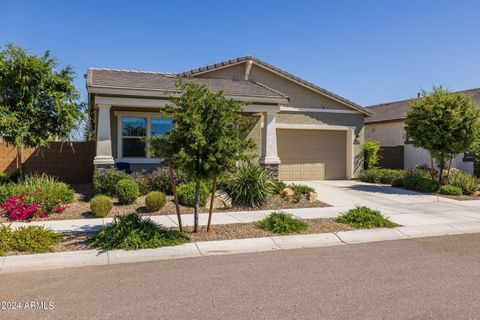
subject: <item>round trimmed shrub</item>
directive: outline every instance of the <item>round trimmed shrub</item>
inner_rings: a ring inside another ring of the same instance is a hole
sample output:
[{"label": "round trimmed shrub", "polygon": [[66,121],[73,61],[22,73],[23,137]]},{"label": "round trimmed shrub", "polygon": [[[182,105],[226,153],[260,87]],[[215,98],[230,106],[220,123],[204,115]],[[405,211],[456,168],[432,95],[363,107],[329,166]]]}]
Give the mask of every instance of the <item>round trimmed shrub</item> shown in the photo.
[{"label": "round trimmed shrub", "polygon": [[462,194],[462,189],[459,187],[451,185],[444,185],[439,189],[439,193],[441,194],[448,195],[457,196],[461,196]]},{"label": "round trimmed shrub", "polygon": [[108,196],[102,195],[98,195],[94,197],[93,197],[90,202],[90,208],[93,214],[97,217],[104,217],[108,215],[112,209],[113,205],[112,201]]},{"label": "round trimmed shrub", "polygon": [[153,191],[149,193],[148,193],[145,199],[145,203],[148,210],[153,212],[159,210],[165,206],[166,202],[166,197],[164,193],[157,191]]},{"label": "round trimmed shrub", "polygon": [[116,187],[116,195],[118,199],[121,204],[129,204],[134,203],[139,196],[140,195],[140,191],[138,186],[137,183],[130,179],[123,179],[118,182],[118,183]]},{"label": "round trimmed shrub", "polygon": [[430,193],[435,192],[437,192],[439,188],[439,183],[430,179],[420,179],[420,180],[417,185],[416,190],[420,192]]}]

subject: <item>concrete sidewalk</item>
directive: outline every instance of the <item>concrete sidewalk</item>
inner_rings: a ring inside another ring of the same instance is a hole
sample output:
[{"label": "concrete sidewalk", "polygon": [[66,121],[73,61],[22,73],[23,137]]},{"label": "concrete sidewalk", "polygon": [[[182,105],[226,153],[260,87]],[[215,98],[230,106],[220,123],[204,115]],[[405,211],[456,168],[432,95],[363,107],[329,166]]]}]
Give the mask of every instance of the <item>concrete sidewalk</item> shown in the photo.
[{"label": "concrete sidewalk", "polygon": [[[85,219],[63,220],[3,223],[6,225],[10,224],[12,228],[17,228],[21,226],[36,225],[40,225],[62,233],[75,232],[93,232],[99,230],[113,221],[113,218],[101,218],[97,219]],[[258,221],[270,214],[273,210],[261,210],[257,211],[225,212],[218,212],[213,214],[212,224],[221,224],[248,223]],[[349,209],[346,207],[325,207],[323,208],[313,208],[287,209],[281,210],[292,214],[299,218],[307,219],[318,218],[330,218],[335,217],[341,212]],[[157,223],[167,227],[177,227],[177,215],[154,215],[148,217]],[[182,222],[183,226],[193,226],[193,214],[182,214]],[[208,220],[208,214],[204,213],[199,215],[199,221],[200,225],[206,225]]]},{"label": "concrete sidewalk", "polygon": [[470,223],[442,224],[423,226],[400,227],[389,229],[356,230],[343,232],[269,237],[231,240],[200,242],[194,242],[176,246],[159,248],[127,251],[123,250],[112,250],[108,251],[96,250],[90,250],[41,254],[0,257],[0,273],[24,272],[28,271],[101,265],[108,265],[126,263],[154,261],[216,255],[236,254],[282,250],[336,246],[392,240],[473,233],[480,233],[480,222]]}]

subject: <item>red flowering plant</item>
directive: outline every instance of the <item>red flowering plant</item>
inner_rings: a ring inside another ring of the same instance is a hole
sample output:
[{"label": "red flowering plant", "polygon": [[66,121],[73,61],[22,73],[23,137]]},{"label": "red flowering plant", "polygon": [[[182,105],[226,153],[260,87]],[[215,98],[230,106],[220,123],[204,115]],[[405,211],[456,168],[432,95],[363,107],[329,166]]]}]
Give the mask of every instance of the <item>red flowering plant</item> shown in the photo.
[{"label": "red flowering plant", "polygon": [[10,219],[15,221],[22,220],[29,220],[34,217],[45,218],[46,216],[42,210],[40,204],[36,203],[27,203],[25,200],[25,194],[15,195],[8,196],[6,201],[0,204],[1,207],[6,213]]},{"label": "red flowering plant", "polygon": [[24,183],[9,183],[0,185],[0,207],[11,220],[27,220],[35,218],[44,218],[48,215],[62,213],[66,208],[66,204],[74,202],[74,190],[64,183],[59,182],[54,178],[44,175],[26,176]]}]

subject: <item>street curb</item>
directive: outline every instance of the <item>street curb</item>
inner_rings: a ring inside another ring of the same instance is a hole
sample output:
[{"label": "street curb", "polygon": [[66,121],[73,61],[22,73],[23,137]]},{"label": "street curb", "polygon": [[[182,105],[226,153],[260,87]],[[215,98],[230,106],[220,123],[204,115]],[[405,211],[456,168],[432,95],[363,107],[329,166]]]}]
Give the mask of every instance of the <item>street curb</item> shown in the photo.
[{"label": "street curb", "polygon": [[201,242],[193,242],[177,246],[128,251],[122,250],[112,250],[108,251],[96,250],[89,250],[0,257],[0,274],[55,269],[60,269],[87,266],[107,265],[189,258],[217,255],[222,255],[310,248],[327,247],[384,241],[462,234],[480,233],[480,222],[473,226],[457,225],[457,227],[464,227],[465,232],[446,224],[410,227],[399,227],[388,229],[357,230],[332,233],[281,236]]}]

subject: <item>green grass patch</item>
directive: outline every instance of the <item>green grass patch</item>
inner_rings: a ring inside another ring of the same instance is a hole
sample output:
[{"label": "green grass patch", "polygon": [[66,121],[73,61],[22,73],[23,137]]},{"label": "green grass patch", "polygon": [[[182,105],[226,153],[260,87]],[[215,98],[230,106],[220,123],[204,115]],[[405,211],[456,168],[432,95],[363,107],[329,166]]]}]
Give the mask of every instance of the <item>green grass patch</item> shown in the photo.
[{"label": "green grass patch", "polygon": [[363,206],[356,206],[356,207],[345,212],[339,215],[336,219],[337,222],[346,224],[351,227],[356,228],[392,228],[396,225],[394,223],[383,216],[378,210],[374,210],[370,208]]},{"label": "green grass patch", "polygon": [[33,226],[21,227],[14,230],[9,226],[0,226],[0,257],[6,253],[11,252],[40,253],[53,252],[54,250],[53,246],[61,242],[63,238],[63,235],[55,232],[42,226]]},{"label": "green grass patch", "polygon": [[156,224],[148,218],[143,218],[135,212],[124,216],[115,217],[114,222],[98,232],[92,235],[89,240],[90,244],[96,247],[109,250],[112,249],[121,249],[130,250],[178,245],[190,241],[187,235],[179,231],[167,229]]},{"label": "green grass patch", "polygon": [[257,228],[276,233],[282,234],[299,233],[305,231],[308,227],[307,223],[294,217],[290,214],[283,212],[279,211],[275,211],[268,216],[262,220],[257,222],[256,225]]}]

